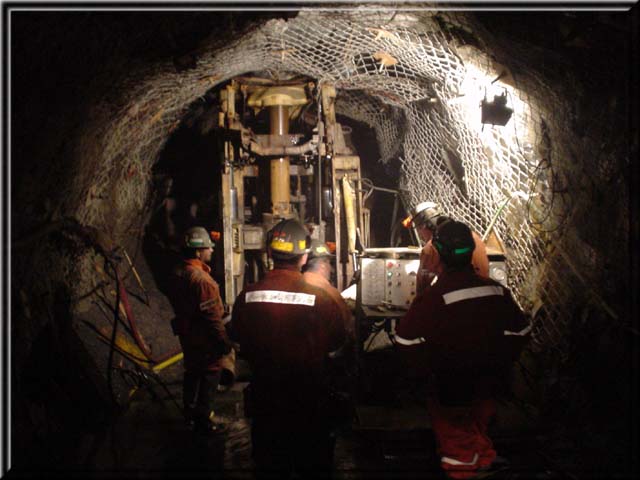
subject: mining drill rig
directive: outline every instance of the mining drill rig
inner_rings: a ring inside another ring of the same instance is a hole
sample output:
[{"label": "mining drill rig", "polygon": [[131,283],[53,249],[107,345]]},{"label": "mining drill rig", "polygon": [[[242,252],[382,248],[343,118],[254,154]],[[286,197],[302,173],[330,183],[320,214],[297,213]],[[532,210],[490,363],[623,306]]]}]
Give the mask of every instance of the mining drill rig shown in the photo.
[{"label": "mining drill rig", "polygon": [[224,260],[225,300],[230,306],[246,284],[256,282],[269,267],[266,245],[267,232],[280,220],[294,218],[305,224],[313,238],[335,246],[335,285],[340,291],[350,284],[358,267],[356,245],[367,245],[369,233],[369,217],[362,200],[360,160],[350,142],[349,129],[337,122],[335,110],[336,90],[333,85],[314,82],[311,78],[292,76],[275,79],[259,75],[235,77],[219,89],[220,106],[217,125],[222,134],[222,190],[221,195]]}]

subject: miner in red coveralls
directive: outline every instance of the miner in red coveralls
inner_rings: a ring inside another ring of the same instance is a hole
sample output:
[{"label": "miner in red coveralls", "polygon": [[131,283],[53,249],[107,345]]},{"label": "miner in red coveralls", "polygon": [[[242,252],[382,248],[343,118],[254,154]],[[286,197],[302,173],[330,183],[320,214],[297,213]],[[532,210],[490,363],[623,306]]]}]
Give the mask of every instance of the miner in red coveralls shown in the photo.
[{"label": "miner in red coveralls", "polygon": [[185,418],[195,432],[205,434],[215,432],[217,427],[210,419],[212,398],[219,382],[222,368],[221,361],[223,356],[231,351],[232,345],[227,336],[222,320],[224,309],[217,284],[210,274],[211,270],[208,264],[211,260],[214,245],[208,232],[202,227],[192,227],[184,234],[183,253],[183,260],[176,268],[172,279],[170,297],[176,316],[172,322],[174,333],[179,336],[184,355],[183,401]]},{"label": "miner in red coveralls", "polygon": [[258,477],[271,474],[275,478],[285,478],[295,472],[303,476],[317,475],[321,477],[330,477],[335,441],[323,402],[327,395],[326,363],[328,354],[340,348],[345,340],[344,316],[337,304],[322,289],[306,283],[300,271],[307,259],[310,239],[305,227],[295,220],[282,220],[268,234],[268,245],[275,267],[258,282],[248,286],[237,298],[233,308],[230,332],[232,339],[240,344],[239,354],[246,358],[251,369],[250,392],[245,398],[252,422],[252,453]]},{"label": "miner in red coveralls", "polygon": [[[420,237],[425,244],[420,255],[420,264],[416,281],[416,290],[418,294],[424,293],[435,277],[439,275],[443,269],[437,249],[433,245],[432,238],[437,227],[452,219],[442,214],[437,203],[427,201],[418,204],[414,209],[411,216],[403,222],[407,227],[410,222],[416,229]],[[471,262],[476,273],[485,278],[489,278],[489,261],[486,251],[486,247],[479,234],[472,232],[475,247],[471,258]]]},{"label": "miner in red coveralls", "polygon": [[472,478],[481,470],[490,469],[496,458],[496,452],[487,433],[488,424],[495,412],[495,390],[504,379],[529,338],[531,327],[507,289],[494,280],[482,277],[474,271],[471,260],[475,245],[471,231],[465,224],[451,220],[437,229],[432,240],[443,263],[443,270],[436,283],[421,296],[416,297],[407,314],[399,323],[396,329],[395,343],[412,371],[430,379],[430,383],[427,405],[442,467],[449,478]]}]

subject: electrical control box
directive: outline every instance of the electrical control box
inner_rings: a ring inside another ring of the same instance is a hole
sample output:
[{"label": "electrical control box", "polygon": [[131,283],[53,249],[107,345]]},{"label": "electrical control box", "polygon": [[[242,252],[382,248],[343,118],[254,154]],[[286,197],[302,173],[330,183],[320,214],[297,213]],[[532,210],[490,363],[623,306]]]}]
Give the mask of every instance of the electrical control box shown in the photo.
[{"label": "electrical control box", "polygon": [[399,308],[408,308],[416,295],[416,280],[419,267],[419,260],[420,248],[377,248],[375,249],[367,249],[361,261],[361,274],[362,304],[367,306],[384,305]]}]

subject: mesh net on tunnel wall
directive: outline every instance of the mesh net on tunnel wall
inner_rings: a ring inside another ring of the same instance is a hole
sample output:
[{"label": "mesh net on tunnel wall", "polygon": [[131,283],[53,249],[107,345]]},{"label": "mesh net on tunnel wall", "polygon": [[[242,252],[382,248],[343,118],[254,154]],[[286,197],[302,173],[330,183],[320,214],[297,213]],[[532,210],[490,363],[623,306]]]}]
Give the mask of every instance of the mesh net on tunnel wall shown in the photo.
[{"label": "mesh net on tunnel wall", "polygon": [[[81,206],[75,214],[82,223],[109,230],[112,221],[142,210],[149,191],[151,169],[166,141],[189,109],[201,99],[214,87],[238,75],[254,71],[271,73],[294,72],[334,84],[338,90],[337,113],[368,124],[376,133],[381,159],[362,159],[366,161],[401,159],[402,170],[399,185],[409,206],[428,199],[439,202],[446,213],[464,221],[481,234],[492,226],[507,248],[510,287],[523,308],[534,315],[534,347],[555,348],[562,353],[568,321],[577,305],[603,301],[594,284],[602,266],[574,227],[590,194],[582,189],[586,172],[576,170],[568,159],[585,156],[589,145],[571,141],[566,102],[535,73],[514,78],[479,47],[441,27],[443,19],[459,31],[481,33],[477,26],[468,24],[464,14],[440,15],[438,22],[431,12],[397,12],[364,8],[350,11],[303,11],[290,20],[271,20],[230,43],[218,40],[200,51],[196,67],[179,73],[171,62],[140,68],[118,89],[123,92],[115,112],[112,101],[104,101],[88,129],[92,134],[79,149],[78,184],[68,204]],[[506,72],[499,82],[515,113],[505,127],[481,126],[479,103],[495,78]],[[591,171],[588,181],[597,184],[600,178]],[[91,142],[99,138],[99,149]]]}]

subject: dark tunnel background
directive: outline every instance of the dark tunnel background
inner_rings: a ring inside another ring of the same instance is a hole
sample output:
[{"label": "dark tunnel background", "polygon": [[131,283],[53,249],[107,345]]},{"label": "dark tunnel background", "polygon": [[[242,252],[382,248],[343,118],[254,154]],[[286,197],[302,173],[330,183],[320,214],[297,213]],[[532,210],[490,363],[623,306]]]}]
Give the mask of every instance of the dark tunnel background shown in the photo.
[{"label": "dark tunnel background", "polygon": [[[257,13],[225,12],[25,12],[14,12],[11,20],[10,111],[11,171],[11,211],[3,212],[3,222],[10,222],[11,236],[4,251],[10,254],[11,275],[3,278],[13,309],[3,320],[11,322],[12,345],[11,376],[13,465],[35,471],[64,470],[77,467],[80,449],[88,460],[115,420],[127,406],[108,389],[125,390],[117,377],[107,386],[102,374],[106,366],[106,353],[98,369],[94,366],[96,352],[106,352],[103,346],[87,345],[86,337],[72,325],[71,294],[63,284],[49,284],[46,295],[33,296],[30,283],[34,277],[46,278],[47,272],[23,271],[34,245],[46,244],[51,251],[83,249],[92,233],[64,214],[64,203],[54,193],[70,189],[77,168],[74,164],[74,139],[89,115],[90,99],[119,99],[113,83],[105,81],[139,65],[171,58],[177,71],[189,71],[198,54],[198,45],[205,39],[219,34],[221,43],[251,28]],[[601,136],[622,162],[630,148],[633,164],[627,175],[631,188],[629,252],[615,252],[616,258],[628,257],[631,276],[621,278],[610,288],[632,325],[637,326],[638,283],[637,150],[637,7],[625,19],[608,13],[547,13],[535,14],[509,13],[475,15],[508,52],[510,42],[524,42],[546,53],[549,64],[538,66],[551,78],[561,78],[564,70],[585,71],[586,94],[575,100],[575,128],[587,135]],[[537,357],[527,382],[535,383],[536,419],[572,438],[578,449],[565,446],[568,478],[586,478],[583,462],[594,468],[594,477],[632,478],[637,469],[638,330],[610,324],[608,317],[594,313],[586,318],[578,311],[569,323],[570,348],[561,362],[551,355]],[[193,106],[167,142],[153,169],[151,195],[140,218],[131,218],[132,229],[148,230],[162,213],[162,187],[167,175],[172,176],[179,230],[189,225],[188,205],[200,203],[197,220],[215,218],[217,186],[201,171],[218,168],[215,153],[220,147],[214,135],[203,134],[198,109]],[[379,155],[372,129],[356,121],[343,119],[352,129],[351,137],[361,157],[369,159],[362,174],[378,186],[392,188],[399,164],[374,165]],[[157,309],[170,308],[162,296],[166,270],[177,257],[160,258],[146,235],[141,245],[133,233],[126,247],[135,259],[153,258],[145,282],[154,283],[160,292],[151,293]],[[141,314],[140,323],[155,340],[154,351],[166,353],[176,347],[167,325],[157,325],[158,310]],[[386,193],[375,194],[371,208],[379,209],[384,222],[374,225],[373,237],[383,246],[388,240],[393,205]],[[291,12],[261,12],[259,16],[292,17]],[[215,272],[220,283],[221,249],[217,251]],[[601,115],[604,105],[613,105],[612,114]],[[582,473],[570,476],[572,460]],[[132,274],[123,279],[135,291]],[[212,219],[207,228],[221,229]],[[593,198],[594,206],[603,203],[603,198]],[[620,126],[630,123],[631,133]],[[150,222],[138,226],[147,215]],[[602,196],[616,196],[611,190]]]}]

